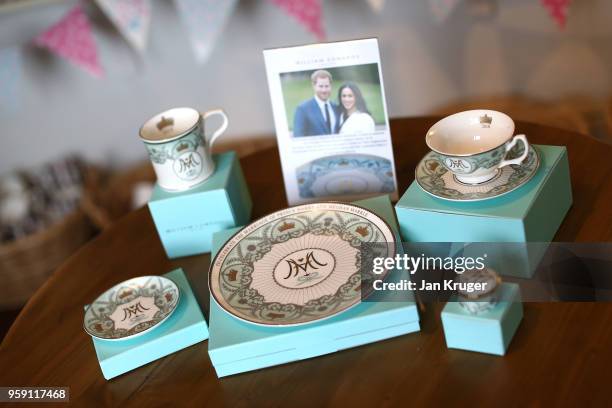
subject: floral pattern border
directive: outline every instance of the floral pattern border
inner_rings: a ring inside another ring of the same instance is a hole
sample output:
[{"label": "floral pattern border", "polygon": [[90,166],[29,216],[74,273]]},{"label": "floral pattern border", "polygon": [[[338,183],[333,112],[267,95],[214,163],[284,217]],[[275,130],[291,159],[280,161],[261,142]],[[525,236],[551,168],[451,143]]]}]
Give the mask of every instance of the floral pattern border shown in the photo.
[{"label": "floral pattern border", "polygon": [[348,155],[326,157],[315,160],[302,166],[296,170],[296,178],[300,197],[305,198],[312,198],[317,197],[311,189],[316,179],[335,171],[353,169],[366,171],[376,176],[383,183],[379,191],[369,191],[365,193],[390,193],[395,191],[395,180],[391,161],[387,159],[380,157],[365,155]]},{"label": "floral pattern border", "polygon": [[145,143],[150,158],[153,163],[163,165],[167,160],[175,161],[180,155],[186,151],[195,151],[199,146],[203,145],[203,141],[199,134],[199,125],[188,134],[176,140],[170,142],[153,144],[154,143]]}]

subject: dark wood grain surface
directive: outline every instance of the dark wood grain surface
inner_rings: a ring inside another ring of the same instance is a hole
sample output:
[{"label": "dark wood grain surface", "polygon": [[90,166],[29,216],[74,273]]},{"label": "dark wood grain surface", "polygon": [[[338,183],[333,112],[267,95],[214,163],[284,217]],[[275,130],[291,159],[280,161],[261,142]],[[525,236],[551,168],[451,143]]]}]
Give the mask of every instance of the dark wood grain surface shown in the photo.
[{"label": "dark wood grain surface", "polygon": [[[80,250],[55,273],[27,304],[2,343],[0,351],[0,386],[70,386],[71,403],[93,406],[153,406],[181,403],[240,406],[323,405],[479,405],[611,405],[609,371],[612,366],[612,304],[588,303],[525,304],[525,316],[505,357],[446,349],[440,318],[441,304],[430,304],[422,314],[422,328],[420,332],[316,358],[221,379],[217,379],[207,353],[207,342],[198,344],[109,381],[102,377],[91,340],[82,328],[83,306],[111,285],[133,276],[164,273],[176,267],[184,267],[206,314],[208,306],[207,272],[209,263],[208,254],[170,261],[166,258],[147,209],[143,208],[128,215]],[[551,128],[521,123],[517,128],[534,143],[568,146],[574,198],[574,204],[556,236],[555,241],[610,241],[612,237],[612,148],[586,136]],[[254,202],[254,218],[286,206],[277,149],[270,149],[243,159],[242,164]],[[400,192],[404,191],[413,179],[414,167],[427,150],[423,135],[436,118],[395,119],[391,123]]]}]

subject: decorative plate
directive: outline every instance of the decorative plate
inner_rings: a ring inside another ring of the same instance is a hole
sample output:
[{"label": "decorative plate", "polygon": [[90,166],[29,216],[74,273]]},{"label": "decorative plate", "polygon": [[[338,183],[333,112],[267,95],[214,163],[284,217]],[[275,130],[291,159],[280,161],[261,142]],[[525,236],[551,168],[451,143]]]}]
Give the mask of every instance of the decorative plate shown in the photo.
[{"label": "decorative plate", "polygon": [[[427,193],[441,199],[453,201],[479,201],[494,198],[508,193],[527,183],[537,172],[540,163],[537,151],[530,145],[528,156],[521,165],[511,165],[501,168],[492,180],[475,185],[463,183],[457,180],[455,176],[444,167],[435,152],[429,152],[418,165],[415,172],[415,179],[420,187]],[[519,156],[524,149],[522,146],[508,155],[508,159]]]},{"label": "decorative plate", "polygon": [[[209,283],[212,297],[222,309],[240,319],[260,325],[273,326],[288,326],[304,324],[331,317],[359,303],[361,299],[361,263],[368,265],[372,257],[395,257],[395,237],[387,222],[368,210],[354,205],[324,202],[297,206],[273,213],[251,224],[233,236],[219,251],[212,263],[209,275]],[[386,245],[361,245],[364,243],[390,243]]]},{"label": "decorative plate", "polygon": [[175,310],[179,302],[180,292],[176,284],[170,279],[160,276],[142,276],[119,283],[101,294],[86,310],[84,320],[84,327],[86,332],[94,337],[106,340],[121,340],[140,335],[152,329],[168,318]]},{"label": "decorative plate", "polygon": [[395,191],[395,180],[391,161],[381,157],[370,155],[350,154],[346,155],[330,156],[318,159],[300,166],[296,171],[298,185],[300,197],[305,198],[384,193],[389,193]]}]

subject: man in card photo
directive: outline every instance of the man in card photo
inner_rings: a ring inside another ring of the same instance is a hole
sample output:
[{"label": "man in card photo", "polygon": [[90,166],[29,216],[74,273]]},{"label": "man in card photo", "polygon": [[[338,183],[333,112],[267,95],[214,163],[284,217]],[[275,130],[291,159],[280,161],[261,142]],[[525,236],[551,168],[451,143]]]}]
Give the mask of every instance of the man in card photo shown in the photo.
[{"label": "man in card photo", "polygon": [[311,76],[311,81],[314,93],[313,97],[303,102],[296,108],[294,117],[293,136],[298,137],[321,135],[326,135],[338,133],[339,118],[338,105],[330,100],[332,89],[332,76],[327,70],[316,70]]}]

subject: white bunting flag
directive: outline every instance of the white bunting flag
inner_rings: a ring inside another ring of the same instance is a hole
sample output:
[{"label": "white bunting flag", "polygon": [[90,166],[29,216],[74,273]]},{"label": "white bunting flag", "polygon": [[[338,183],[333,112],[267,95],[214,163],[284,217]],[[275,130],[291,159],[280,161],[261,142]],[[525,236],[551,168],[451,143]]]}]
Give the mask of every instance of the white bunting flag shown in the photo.
[{"label": "white bunting flag", "polygon": [[190,38],[197,62],[201,64],[206,62],[215,46],[218,39],[233,10],[237,4],[237,0],[175,0],[176,5],[180,16],[189,31]]},{"label": "white bunting flag", "polygon": [[147,42],[151,16],[149,0],[96,0],[96,2],[105,14],[113,23],[121,34],[131,46],[141,53],[145,51]]}]

